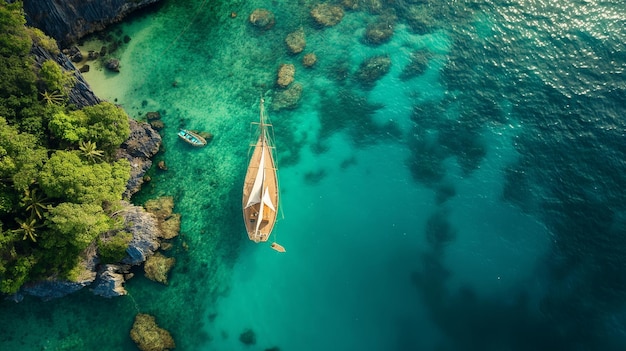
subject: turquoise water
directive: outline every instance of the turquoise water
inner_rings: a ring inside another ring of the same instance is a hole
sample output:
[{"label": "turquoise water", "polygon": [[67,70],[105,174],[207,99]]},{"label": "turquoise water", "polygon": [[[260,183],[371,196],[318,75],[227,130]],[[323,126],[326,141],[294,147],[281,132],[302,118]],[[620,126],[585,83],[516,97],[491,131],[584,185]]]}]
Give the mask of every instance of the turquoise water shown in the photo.
[{"label": "turquoise water", "polygon": [[[131,296],[105,301],[86,292],[44,303],[28,297],[21,305],[2,301],[0,350],[66,349],[135,350],[128,334],[136,311],[153,314],[161,326],[171,331],[179,350],[408,350],[620,350],[626,342],[626,197],[621,189],[626,182],[625,116],[626,14],[621,4],[526,1],[514,4],[489,1],[446,4],[432,1],[383,3],[382,7],[397,14],[392,40],[377,47],[363,42],[366,25],[380,16],[376,1],[363,1],[358,11],[347,11],[340,25],[323,29],[314,26],[308,14],[313,1],[198,1],[166,1],[158,9],[140,14],[109,31],[113,36],[129,35],[132,39],[113,54],[121,60],[121,74],[110,74],[95,65],[85,76],[99,96],[122,105],[132,117],[141,119],[147,111],[160,111],[167,127],[162,131],[165,151],[156,158],[166,162],[169,171],[151,171],[152,180],[133,201],[139,202],[162,195],[175,196],[176,211],[182,214],[182,233],[170,255],[178,258],[167,288],[138,275],[126,284]],[[247,240],[241,217],[241,189],[260,93],[268,97],[278,153],[282,215],[273,234],[288,251],[284,255]],[[276,72],[281,63],[293,63],[304,93],[296,110],[271,110]],[[365,58],[388,54],[392,62],[389,72],[369,88],[354,81],[355,73]],[[302,54],[288,55],[283,38],[301,26],[308,42],[304,53],[315,52],[319,61],[310,70],[301,65]],[[215,137],[207,147],[195,150],[176,139],[180,127],[212,132]],[[276,14],[276,27],[263,33],[248,25],[246,16],[260,6]],[[413,51],[428,51],[428,67],[411,79],[400,79]],[[249,328],[256,336],[255,346],[244,345],[238,337]],[[87,40],[83,47],[100,48],[101,42]],[[420,12],[428,22],[410,19]]]}]

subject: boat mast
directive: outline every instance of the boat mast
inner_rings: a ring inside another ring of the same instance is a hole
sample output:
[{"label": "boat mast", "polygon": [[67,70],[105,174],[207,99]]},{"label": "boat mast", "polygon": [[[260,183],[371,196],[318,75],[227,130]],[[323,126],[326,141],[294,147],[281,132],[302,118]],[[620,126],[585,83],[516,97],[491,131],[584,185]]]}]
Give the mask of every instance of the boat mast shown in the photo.
[{"label": "boat mast", "polygon": [[260,122],[261,136],[263,144],[266,142],[266,137],[265,133],[266,133],[265,129],[265,125],[264,120],[265,120],[264,111],[264,99],[265,98],[261,97],[260,102]]},{"label": "boat mast", "polygon": [[260,102],[260,121],[261,143],[261,161],[259,167],[263,169],[262,171],[261,192],[259,202],[259,208],[258,217],[255,230],[255,238],[259,238],[260,234],[260,226],[264,210],[265,181],[265,161],[266,133],[265,129],[264,116],[264,99],[265,98],[261,97]]}]

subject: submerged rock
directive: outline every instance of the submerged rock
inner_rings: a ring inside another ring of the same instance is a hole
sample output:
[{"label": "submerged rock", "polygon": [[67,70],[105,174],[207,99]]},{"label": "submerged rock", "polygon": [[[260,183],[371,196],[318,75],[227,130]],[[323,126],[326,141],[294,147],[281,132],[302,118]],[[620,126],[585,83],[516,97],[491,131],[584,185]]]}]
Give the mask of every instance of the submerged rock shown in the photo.
[{"label": "submerged rock", "polygon": [[309,53],[305,55],[304,56],[302,62],[305,67],[309,68],[313,66],[317,61],[317,57],[315,53]]},{"label": "submerged rock", "polygon": [[410,61],[403,69],[399,76],[400,80],[407,80],[418,76],[422,74],[427,70],[430,59],[432,55],[429,50],[423,49],[411,53]]},{"label": "submerged rock", "polygon": [[240,335],[239,339],[243,344],[248,345],[252,345],[256,344],[256,335],[252,329],[245,329]]},{"label": "submerged rock", "polygon": [[171,269],[174,265],[176,261],[175,258],[165,256],[157,252],[157,253],[149,257],[145,263],[144,266],[145,275],[148,279],[168,285],[168,274]]},{"label": "submerged rock", "polygon": [[156,199],[147,200],[144,206],[147,211],[153,214],[156,218],[160,220],[164,220],[168,217],[173,213],[174,204],[174,200],[172,196],[163,196]]},{"label": "submerged rock", "polygon": [[262,30],[268,30],[272,28],[275,23],[275,16],[271,11],[261,8],[253,10],[249,17],[249,22],[254,26]]},{"label": "submerged rock", "polygon": [[130,337],[137,345],[140,350],[145,351],[160,351],[169,350],[175,348],[175,343],[172,337],[168,331],[158,326],[154,317],[150,315],[139,313],[136,317],[130,333]]},{"label": "submerged rock", "polygon": [[272,103],[272,110],[277,111],[283,109],[291,109],[295,108],[298,104],[301,98],[303,88],[301,84],[296,82],[290,85],[287,89],[277,92],[274,97]]},{"label": "submerged rock", "polygon": [[150,121],[149,123],[152,128],[156,130],[160,130],[164,129],[165,126],[163,121],[159,120],[152,120],[154,121]]},{"label": "submerged rock", "polygon": [[390,40],[393,34],[394,30],[395,20],[396,20],[395,16],[390,15],[386,16],[381,16],[376,22],[368,24],[365,34],[365,38],[366,42],[371,44],[378,45],[386,42]]},{"label": "submerged rock", "polygon": [[177,236],[180,230],[180,222],[181,218],[180,214],[173,213],[174,202],[172,196],[166,196],[155,199],[148,200],[144,206],[148,212],[152,213],[157,218],[159,229],[159,238],[166,239],[171,239]]},{"label": "submerged rock", "polygon": [[327,3],[323,3],[316,6],[312,9],[310,13],[313,18],[317,24],[327,27],[336,25],[342,20],[344,13],[342,7],[336,5],[332,5]]},{"label": "submerged rock", "polygon": [[164,220],[159,222],[160,227],[161,229],[161,233],[160,238],[168,240],[178,236],[180,231],[181,215],[177,213],[174,213]]},{"label": "submerged rock", "polygon": [[375,82],[380,79],[389,72],[391,65],[391,58],[387,55],[381,55],[372,57],[362,62],[359,68],[355,74],[355,79],[362,84],[365,88],[372,88]]},{"label": "submerged rock", "polygon": [[301,26],[299,29],[287,35],[285,41],[290,53],[295,54],[299,53],[303,51],[306,44],[304,29]]},{"label": "submerged rock", "polygon": [[292,64],[282,64],[279,69],[278,72],[277,84],[281,87],[286,87],[294,81],[295,72],[296,70],[294,65]]},{"label": "submerged rock", "polygon": [[105,67],[109,70],[116,72],[119,72],[120,70],[120,62],[119,60],[114,58],[109,58],[105,63]]}]

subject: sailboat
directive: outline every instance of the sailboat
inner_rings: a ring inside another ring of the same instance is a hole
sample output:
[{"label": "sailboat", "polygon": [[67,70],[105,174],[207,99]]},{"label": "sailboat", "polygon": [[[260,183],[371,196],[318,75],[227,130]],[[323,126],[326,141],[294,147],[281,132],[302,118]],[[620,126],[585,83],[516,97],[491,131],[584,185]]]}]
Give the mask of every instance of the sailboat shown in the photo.
[{"label": "sailboat", "polygon": [[257,243],[264,242],[268,240],[276,222],[279,197],[277,173],[274,157],[274,146],[267,129],[270,125],[266,122],[263,97],[260,99],[260,107],[259,135],[249,162],[244,182],[242,205],[244,220],[249,239]]}]

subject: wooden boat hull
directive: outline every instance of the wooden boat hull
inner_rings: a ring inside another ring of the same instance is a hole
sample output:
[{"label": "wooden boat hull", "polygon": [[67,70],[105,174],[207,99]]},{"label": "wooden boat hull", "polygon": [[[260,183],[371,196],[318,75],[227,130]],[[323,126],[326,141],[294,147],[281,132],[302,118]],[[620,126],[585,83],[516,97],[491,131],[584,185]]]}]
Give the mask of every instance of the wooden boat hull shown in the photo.
[{"label": "wooden boat hull", "polygon": [[[255,242],[263,242],[267,241],[274,227],[277,218],[278,200],[278,185],[276,169],[272,152],[273,148],[268,144],[266,136],[261,135],[258,140],[251,157],[244,183],[242,204],[244,221],[249,239]],[[255,183],[262,172],[261,194],[255,193]],[[255,195],[258,201],[251,200]],[[260,132],[265,134],[265,129]],[[257,202],[252,205],[251,202]]]},{"label": "wooden boat hull", "polygon": [[198,134],[188,130],[179,130],[178,137],[187,143],[193,146],[198,147],[202,147],[206,145],[207,143],[206,139],[201,136]]}]

